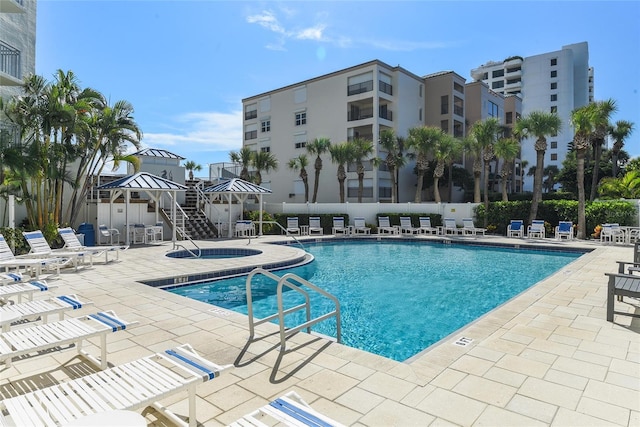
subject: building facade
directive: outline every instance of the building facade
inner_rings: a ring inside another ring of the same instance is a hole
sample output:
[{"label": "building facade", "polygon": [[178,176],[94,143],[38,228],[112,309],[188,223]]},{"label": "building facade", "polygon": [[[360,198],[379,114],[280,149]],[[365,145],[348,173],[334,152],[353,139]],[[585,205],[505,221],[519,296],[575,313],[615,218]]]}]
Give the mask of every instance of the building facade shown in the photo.
[{"label": "building facade", "polygon": [[[522,116],[534,111],[556,112],[562,121],[562,126],[559,134],[548,137],[548,149],[545,154],[545,166],[554,165],[560,169],[568,151],[568,145],[573,139],[573,131],[570,124],[570,116],[572,111],[594,100],[594,71],[589,65],[588,43],[584,42],[565,46],[560,50],[523,58],[518,56],[508,58],[501,62],[492,61],[470,71],[473,80],[485,82],[489,88],[506,96],[512,95],[520,97],[522,101]],[[533,139],[522,140],[522,149],[521,158],[531,166],[535,165],[536,157]],[[524,172],[524,190],[531,191],[533,187],[533,177],[527,176]]]}]

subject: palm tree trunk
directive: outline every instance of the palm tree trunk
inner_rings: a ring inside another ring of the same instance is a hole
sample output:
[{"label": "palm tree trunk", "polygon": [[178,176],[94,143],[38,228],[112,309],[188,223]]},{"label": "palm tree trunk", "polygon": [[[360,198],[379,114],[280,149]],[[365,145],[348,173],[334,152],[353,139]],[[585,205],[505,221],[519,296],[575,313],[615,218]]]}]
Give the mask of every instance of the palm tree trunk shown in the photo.
[{"label": "palm tree trunk", "polygon": [[396,175],[395,168],[389,170],[390,176],[392,194],[391,199],[391,203],[396,203],[397,197],[396,179]]},{"label": "palm tree trunk", "polygon": [[316,203],[319,184],[320,169],[316,168],[315,171],[315,177],[314,186],[312,203]]},{"label": "palm tree trunk", "polygon": [[421,203],[422,201],[422,189],[424,177],[424,171],[418,171],[417,176],[417,184],[415,196],[414,201],[416,203]]},{"label": "palm tree trunk", "polygon": [[585,202],[584,170],[585,166],[585,150],[579,149],[577,151],[577,173],[576,171],[578,194],[578,224],[577,239],[586,239],[586,225]]},{"label": "palm tree trunk", "polygon": [[474,203],[480,203],[481,201],[481,187],[480,183],[481,179],[480,173],[474,173]]},{"label": "palm tree trunk", "polygon": [[531,223],[537,216],[539,202],[541,201],[542,195],[542,184],[544,164],[544,151],[538,150],[536,152],[536,168],[534,178],[534,184],[529,223]]},{"label": "palm tree trunk", "polygon": [[340,203],[345,203],[345,190],[344,185],[345,179],[339,179],[339,189],[340,199]]},{"label": "palm tree trunk", "polygon": [[508,179],[507,181],[508,172],[502,175],[502,200],[503,202],[507,202],[508,201],[507,184]]},{"label": "palm tree trunk", "polygon": [[434,178],[434,199],[435,203],[441,203],[441,198],[439,188],[439,183],[440,177],[436,176]]},{"label": "palm tree trunk", "polygon": [[602,145],[598,143],[594,148],[594,162],[592,178],[592,182],[589,201],[593,201],[596,197],[597,193],[597,186],[599,182],[599,176],[601,153],[602,149]]},{"label": "palm tree trunk", "polygon": [[619,153],[614,149],[612,153],[612,176],[613,178],[617,178],[618,170],[618,165]]}]

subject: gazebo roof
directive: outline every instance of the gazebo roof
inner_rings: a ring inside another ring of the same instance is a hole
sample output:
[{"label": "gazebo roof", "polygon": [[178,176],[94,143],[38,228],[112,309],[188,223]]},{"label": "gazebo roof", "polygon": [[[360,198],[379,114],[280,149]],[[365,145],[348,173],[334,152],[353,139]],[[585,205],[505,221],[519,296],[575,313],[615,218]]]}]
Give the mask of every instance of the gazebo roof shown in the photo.
[{"label": "gazebo roof", "polygon": [[188,190],[186,186],[146,172],[140,172],[133,175],[129,175],[98,187],[99,190],[121,189],[142,190],[170,190],[183,191]]},{"label": "gazebo roof", "polygon": [[147,148],[132,154],[138,156],[159,157],[173,159],[184,160],[185,158],[171,152],[161,149]]},{"label": "gazebo roof", "polygon": [[206,193],[223,193],[246,194],[269,194],[273,191],[260,186],[238,178],[233,178],[208,187],[203,190]]}]

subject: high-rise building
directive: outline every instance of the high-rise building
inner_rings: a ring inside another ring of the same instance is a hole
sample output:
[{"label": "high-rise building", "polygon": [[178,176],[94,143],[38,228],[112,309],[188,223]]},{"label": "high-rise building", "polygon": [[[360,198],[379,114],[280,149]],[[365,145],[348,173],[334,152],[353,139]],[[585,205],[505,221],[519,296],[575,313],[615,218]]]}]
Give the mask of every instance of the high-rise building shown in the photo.
[{"label": "high-rise building", "polygon": [[[35,73],[36,39],[36,0],[0,0],[0,97],[5,101],[20,93],[24,77],[31,73]],[[17,133],[8,124],[6,118],[0,115],[0,130],[7,132],[17,138]]]},{"label": "high-rise building", "polygon": [[[545,154],[544,166],[555,165],[560,169],[568,151],[568,144],[573,140],[573,131],[570,124],[570,116],[572,111],[592,101],[594,93],[593,68],[589,67],[588,42],[566,45],[561,50],[528,57],[512,56],[500,62],[492,61],[470,71],[473,80],[486,82],[492,90],[506,95],[514,95],[522,98],[522,116],[534,111],[556,112],[562,121],[560,133],[547,138],[548,148]],[[536,154],[533,139],[523,140],[521,157],[531,166],[536,165]],[[524,190],[532,190],[533,178],[524,173]]]}]

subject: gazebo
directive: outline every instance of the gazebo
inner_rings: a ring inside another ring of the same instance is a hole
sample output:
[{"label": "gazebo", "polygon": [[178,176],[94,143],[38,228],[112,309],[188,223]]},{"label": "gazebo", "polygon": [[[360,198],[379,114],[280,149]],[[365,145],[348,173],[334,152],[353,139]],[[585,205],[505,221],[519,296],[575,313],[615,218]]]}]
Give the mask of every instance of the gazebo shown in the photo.
[{"label": "gazebo", "polygon": [[110,212],[113,212],[113,203],[120,195],[124,194],[125,198],[126,214],[125,218],[126,244],[130,244],[129,227],[129,207],[131,192],[145,192],[155,202],[156,216],[156,222],[158,218],[159,201],[164,193],[169,193],[173,200],[171,207],[171,217],[172,241],[175,245],[176,239],[176,229],[175,225],[176,217],[176,208],[177,202],[176,196],[178,191],[186,191],[187,187],[183,185],[155,175],[145,172],[140,172],[135,174],[127,176],[103,185],[99,186],[97,190],[108,190],[111,192],[110,203]]},{"label": "gazebo", "polygon": [[231,226],[232,218],[231,205],[234,200],[238,201],[242,205],[250,195],[257,195],[260,207],[259,212],[259,235],[262,235],[262,199],[263,195],[272,193],[271,190],[265,188],[247,181],[237,178],[233,178],[208,187],[203,190],[204,193],[214,196],[218,196],[228,201],[229,207],[229,218],[228,237],[233,237],[233,231]]}]

